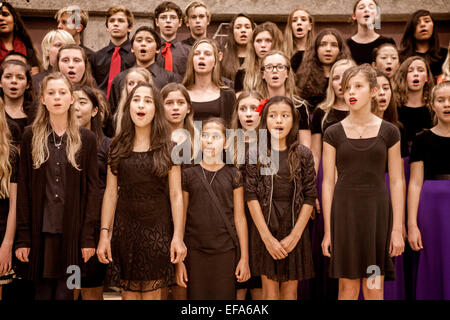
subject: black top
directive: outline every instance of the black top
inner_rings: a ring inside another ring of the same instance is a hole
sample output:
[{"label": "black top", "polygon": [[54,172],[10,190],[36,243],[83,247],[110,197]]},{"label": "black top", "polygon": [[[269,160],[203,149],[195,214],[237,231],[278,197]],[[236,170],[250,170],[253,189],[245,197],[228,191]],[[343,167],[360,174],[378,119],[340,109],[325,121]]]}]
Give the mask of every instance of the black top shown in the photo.
[{"label": "black top", "polygon": [[225,121],[230,122],[232,113],[236,98],[235,94],[233,90],[229,88],[220,88],[220,97],[212,101],[200,102],[192,101],[192,107],[194,111],[194,121],[202,121],[207,119],[211,117],[222,117]]},{"label": "black top", "polygon": [[238,92],[243,91],[243,84],[245,76],[245,69],[239,69],[236,74],[234,84],[234,88],[235,92]]},{"label": "black top", "polygon": [[[81,127],[80,132],[82,146],[77,157],[77,161],[80,171],[68,164],[65,168],[66,176],[65,194],[70,196],[66,197],[64,212],[62,240],[62,247],[59,258],[64,266],[75,265],[81,265],[81,248],[95,248],[97,244],[95,240],[95,227],[100,217],[99,200],[97,152],[95,133]],[[22,138],[17,201],[17,226],[15,248],[31,248],[28,267],[23,277],[29,280],[37,280],[42,278],[43,249],[42,239],[43,205],[45,200],[46,180],[46,169],[48,162],[43,163],[39,168],[34,168],[32,158],[32,142],[33,134],[31,127],[27,127]]]},{"label": "black top", "polygon": [[[173,72],[179,75],[181,78],[184,77],[186,71],[187,59],[190,51],[190,47],[178,41],[174,40],[168,42],[172,43],[171,47]],[[161,52],[165,45],[166,41],[163,40],[160,51],[156,56],[156,62],[161,68],[165,68],[165,60]]]},{"label": "black top", "polygon": [[[160,66],[156,63],[154,63],[147,68],[147,69],[151,74],[154,85],[159,89],[171,82],[181,83],[182,79],[179,75],[167,70]],[[117,75],[112,82],[111,85],[109,100],[111,115],[113,115],[116,110],[120,100],[121,91],[126,85],[126,76],[130,70],[124,70]],[[131,67],[137,66],[136,64]]]},{"label": "black top", "polygon": [[294,193],[294,185],[293,181],[290,181],[290,172],[288,162],[288,156],[289,152],[287,148],[286,150],[279,151],[279,168],[277,173],[274,177],[273,200],[284,201],[291,201]]},{"label": "black top", "polygon": [[325,111],[320,108],[316,108],[313,113],[312,121],[311,126],[311,134],[319,134],[323,135],[327,128],[333,124],[341,121],[348,116],[349,112],[347,111],[338,110],[333,108],[330,111],[322,126],[322,122],[325,115]]},{"label": "black top", "polygon": [[88,59],[90,59],[90,58],[94,53],[95,55],[95,51],[89,48],[82,44],[80,44],[80,47],[84,49],[85,52]]},{"label": "black top", "polygon": [[245,57],[238,57],[239,63],[239,64],[241,67],[244,62],[245,60]]},{"label": "black top", "polygon": [[301,105],[296,105],[296,109],[298,110],[299,114],[299,130],[309,130],[310,128],[310,123],[307,108],[305,104],[299,104]]},{"label": "black top", "polygon": [[352,56],[355,62],[359,65],[365,63],[372,63],[372,51],[376,48],[382,44],[387,43],[391,43],[394,45],[396,45],[395,41],[389,37],[385,37],[380,35],[377,39],[369,43],[363,43],[365,44],[355,42],[351,37],[346,40],[348,46],[350,50]]},{"label": "black top", "polygon": [[12,143],[15,145],[19,145],[21,142],[22,135],[26,126],[30,124],[29,121],[28,117],[22,118],[12,118],[9,114],[5,112],[7,121],[12,137]]},{"label": "black top", "polygon": [[442,66],[445,61],[446,57],[447,57],[448,51],[446,48],[440,48],[439,52],[440,58],[441,59],[436,59],[433,61],[430,56],[429,52],[423,53],[415,52],[415,55],[423,57],[429,64],[432,73],[435,78],[441,74],[442,74]]},{"label": "black top", "polygon": [[198,39],[196,39],[191,36],[190,37],[186,39],[181,41],[182,44],[192,47],[197,40]]},{"label": "black top", "polygon": [[436,175],[450,174],[450,137],[446,137],[438,136],[429,129],[425,129],[414,138],[411,149],[410,163],[418,161],[424,161],[424,179],[427,180],[432,179]]},{"label": "black top", "polygon": [[[104,91],[105,95],[107,90],[108,84],[109,72],[111,61],[112,56],[114,52],[115,46],[111,41],[108,45],[91,56],[89,60],[91,64],[93,76],[94,76],[99,89]],[[130,40],[125,40],[120,46],[119,54],[121,58],[121,71],[125,70],[135,65],[136,63],[135,55],[131,51],[131,44]]]},{"label": "black top", "polygon": [[49,159],[48,157],[45,173],[46,179],[45,190],[44,211],[42,231],[43,232],[55,234],[61,234],[63,229],[63,221],[65,200],[67,195],[65,191],[66,179],[66,174],[65,169],[68,164],[68,161],[66,153],[66,143],[67,135],[59,136],[55,133],[50,135],[48,139]]},{"label": "black top", "polygon": [[204,169],[199,165],[182,170],[182,183],[183,191],[189,192],[189,200],[186,221],[185,241],[188,249],[194,248],[209,253],[217,253],[226,252],[234,248],[234,243],[219,212],[218,212],[202,182],[195,171],[199,172],[202,177],[204,172],[207,180],[223,208],[225,214],[234,228],[234,199],[233,190],[243,186],[242,176],[239,170],[233,166],[226,165],[216,172],[212,172]]},{"label": "black top", "polygon": [[406,106],[401,106],[403,107],[398,108],[398,119],[403,125],[405,129],[406,133],[406,138],[408,143],[412,141],[416,134],[424,129],[428,129],[432,127],[432,120],[430,110],[425,106],[414,108]]},{"label": "black top", "polygon": [[302,51],[297,51],[291,58],[291,64],[292,70],[294,73],[295,74],[300,66],[302,62],[304,55],[305,51],[301,50]]},{"label": "black top", "polygon": [[[7,220],[9,212],[9,198],[0,199],[0,246],[3,241],[4,235],[6,231]],[[19,155],[16,149],[10,150],[10,158],[11,170],[10,183],[17,183],[18,181],[17,172],[18,174],[19,159]]]}]

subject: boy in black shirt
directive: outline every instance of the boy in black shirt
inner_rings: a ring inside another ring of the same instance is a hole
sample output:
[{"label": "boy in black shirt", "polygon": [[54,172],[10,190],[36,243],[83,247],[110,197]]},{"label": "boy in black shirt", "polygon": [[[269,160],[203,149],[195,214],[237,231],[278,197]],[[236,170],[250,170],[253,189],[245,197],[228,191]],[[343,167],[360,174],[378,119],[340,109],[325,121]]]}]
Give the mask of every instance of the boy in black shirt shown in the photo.
[{"label": "boy in black shirt", "polygon": [[156,7],[154,14],[155,19],[154,22],[159,29],[162,42],[161,49],[156,58],[156,61],[158,65],[167,70],[172,71],[183,77],[185,73],[187,60],[190,50],[189,46],[183,44],[176,39],[178,29],[182,26],[183,20],[183,14],[181,8],[173,2],[169,1],[165,1]]},{"label": "boy in black shirt", "polygon": [[110,7],[107,13],[106,28],[110,35],[110,42],[108,45],[91,56],[90,63],[91,61],[92,71],[99,88],[105,92],[109,98],[111,84],[115,76],[121,72],[135,65],[136,61],[134,54],[131,51],[131,44],[128,38],[133,26],[134,17],[130,10],[120,5]]}]

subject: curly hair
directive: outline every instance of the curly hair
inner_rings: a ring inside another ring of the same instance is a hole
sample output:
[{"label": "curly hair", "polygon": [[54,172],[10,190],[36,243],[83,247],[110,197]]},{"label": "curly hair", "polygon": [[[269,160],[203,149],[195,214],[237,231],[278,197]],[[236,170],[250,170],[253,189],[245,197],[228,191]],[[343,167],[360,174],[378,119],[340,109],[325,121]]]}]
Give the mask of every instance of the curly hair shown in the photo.
[{"label": "curly hair", "polygon": [[327,81],[325,75],[323,66],[318,57],[318,49],[323,38],[327,35],[333,35],[336,39],[338,43],[339,51],[336,61],[349,58],[350,57],[347,46],[338,30],[334,29],[325,29],[316,36],[312,49],[307,51],[302,63],[297,72],[297,85],[299,89],[300,96],[304,99],[309,99],[307,98],[324,94],[323,89],[326,85]]}]

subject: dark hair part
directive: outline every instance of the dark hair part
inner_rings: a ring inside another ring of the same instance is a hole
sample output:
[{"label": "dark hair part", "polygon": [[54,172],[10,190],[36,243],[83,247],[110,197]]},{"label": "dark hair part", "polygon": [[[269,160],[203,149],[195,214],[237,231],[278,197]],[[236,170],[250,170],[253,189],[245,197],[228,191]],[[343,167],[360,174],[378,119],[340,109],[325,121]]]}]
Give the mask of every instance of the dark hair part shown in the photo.
[{"label": "dark hair part", "polygon": [[156,49],[159,50],[161,46],[161,39],[158,33],[152,28],[148,26],[140,26],[135,32],[131,39],[131,46],[133,46],[134,42],[136,37],[139,32],[146,31],[151,33],[155,41],[157,46]]},{"label": "dark hair part", "polygon": [[[30,67],[19,60],[13,60],[3,61],[0,67],[0,79],[1,79],[5,71],[8,66],[16,65],[22,67],[24,70],[26,77],[28,88],[24,92],[24,99],[22,108],[27,117],[30,124],[32,122],[35,115],[33,108],[33,95],[32,80],[30,72]],[[3,100],[4,98],[4,93],[3,88],[0,88],[0,95]]]},{"label": "dark hair part", "polygon": [[171,157],[171,144],[168,129],[168,124],[165,117],[160,94],[157,88],[150,84],[140,82],[130,93],[124,107],[120,133],[114,138],[111,144],[108,160],[108,165],[110,165],[112,173],[118,175],[120,161],[131,156],[133,149],[135,134],[135,126],[131,118],[130,111],[130,105],[136,91],[142,87],[146,87],[150,89],[152,93],[155,109],[155,114],[151,124],[150,138],[153,162],[153,166],[152,170],[155,175],[162,177],[168,174],[172,164]]},{"label": "dark hair part", "polygon": [[155,9],[154,14],[154,19],[159,19],[159,15],[165,12],[172,10],[176,13],[179,20],[183,20],[183,12],[179,6],[175,3],[171,1],[164,1],[158,5]]},{"label": "dark hair part", "polygon": [[293,121],[292,126],[288,135],[286,138],[286,142],[288,149],[288,161],[290,173],[290,180],[293,180],[295,178],[299,178],[299,169],[301,165],[301,159],[298,152],[295,151],[299,144],[298,139],[298,134],[299,128],[298,124],[300,115],[293,102],[290,98],[283,96],[276,96],[269,99],[265,105],[261,116],[260,129],[266,129],[268,137],[267,141],[268,145],[268,152],[271,152],[272,147],[271,144],[271,134],[267,127],[267,119],[270,108],[273,104],[283,103],[289,106],[292,114]]},{"label": "dark hair part", "polygon": [[394,44],[390,43],[384,43],[373,49],[372,54],[371,60],[372,62],[376,62],[376,58],[377,58],[379,53],[381,50],[382,49],[386,47],[390,47],[394,48],[399,56],[401,56],[400,55],[397,48]]},{"label": "dark hair part", "polygon": [[390,102],[387,108],[384,112],[383,115],[383,119],[395,125],[400,128],[404,126],[398,121],[398,116],[397,105],[398,105],[396,92],[394,90],[391,81],[388,76],[384,72],[376,70],[376,74],[377,78],[379,77],[383,77],[388,81],[391,92],[391,97]]},{"label": "dark hair part", "polygon": [[252,31],[254,30],[256,26],[252,18],[248,14],[240,13],[235,15],[231,21],[225,46],[223,57],[221,64],[222,76],[223,76],[234,81],[237,72],[239,68],[238,46],[236,43],[234,36],[234,26],[237,19],[241,17],[248,19],[250,23]]},{"label": "dark hair part", "polygon": [[426,16],[430,16],[433,22],[433,31],[431,36],[429,40],[428,39],[429,47],[428,54],[426,55],[426,59],[429,65],[430,63],[438,61],[442,58],[440,54],[440,46],[436,23],[431,14],[430,11],[421,9],[414,12],[408,21],[406,25],[402,36],[400,50],[400,55],[402,61],[412,56],[416,55],[416,40],[414,36],[416,28],[418,24],[420,18]]},{"label": "dark hair part", "polygon": [[98,108],[97,114],[93,117],[91,117],[91,129],[96,135],[97,142],[97,146],[99,146],[104,137],[103,129],[103,125],[109,114],[109,109],[108,104],[103,92],[97,89],[86,86],[75,86],[73,91],[83,91],[87,96],[91,102],[94,108]]},{"label": "dark hair part", "polygon": [[346,59],[350,57],[347,46],[342,37],[341,33],[337,30],[328,28],[320,32],[316,37],[313,44],[313,49],[305,51],[305,56],[296,74],[297,78],[297,86],[299,89],[299,93],[302,98],[307,99],[311,97],[318,96],[324,94],[323,89],[327,84],[327,78],[326,80],[323,66],[319,59],[317,52],[321,41],[327,35],[333,35],[338,43],[339,53],[336,58],[335,62],[342,59]]},{"label": "dark hair part", "polygon": [[211,123],[213,123],[218,124],[221,128],[221,132],[223,133],[224,137],[226,137],[226,133],[227,127],[228,129],[227,123],[223,118],[217,117],[211,117],[207,119],[202,121],[202,131],[204,130],[205,126]]},{"label": "dark hair part", "polygon": [[83,60],[85,64],[85,70],[83,76],[81,80],[77,85],[86,85],[92,87],[97,87],[97,85],[93,76],[91,66],[84,49],[78,45],[74,44],[64,44],[59,50],[57,55],[56,62],[55,71],[60,71],[59,65],[59,61],[62,53],[65,50],[72,50],[70,49],[78,50],[81,52]]}]

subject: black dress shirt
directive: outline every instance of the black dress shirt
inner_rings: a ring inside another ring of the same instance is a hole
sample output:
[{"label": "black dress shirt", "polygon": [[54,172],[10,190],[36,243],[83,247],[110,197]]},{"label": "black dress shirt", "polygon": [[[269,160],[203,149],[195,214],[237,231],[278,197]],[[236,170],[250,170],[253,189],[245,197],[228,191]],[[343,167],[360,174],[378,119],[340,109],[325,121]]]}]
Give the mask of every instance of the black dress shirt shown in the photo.
[{"label": "black dress shirt", "polygon": [[66,175],[66,167],[68,163],[66,152],[66,133],[61,138],[56,134],[50,134],[48,141],[49,156],[45,174],[46,181],[45,190],[44,210],[42,232],[57,234],[61,234],[63,229],[63,225],[64,207],[66,195],[65,193]]},{"label": "black dress shirt", "polygon": [[[112,55],[113,55],[115,46],[111,41],[109,45],[98,51],[90,57],[90,61],[92,69],[92,72],[94,76],[99,89],[104,91],[105,95],[107,90],[108,84],[109,73]],[[121,72],[135,65],[136,61],[135,56],[131,51],[131,44],[130,40],[127,40],[120,45],[119,54],[121,58]]]},{"label": "black dress shirt", "polygon": [[[183,78],[185,74],[186,70],[186,66],[188,57],[191,47],[182,43],[178,41],[174,40],[175,41],[167,41],[172,43],[171,47],[172,57],[173,72],[178,74]],[[156,62],[160,67],[165,68],[165,60],[161,52],[165,45],[166,41],[163,41],[161,48],[160,53],[157,54],[156,58]]]}]

